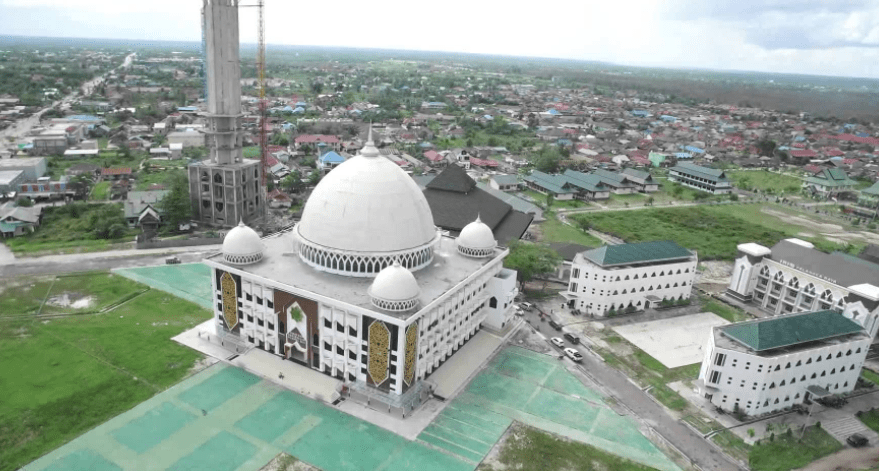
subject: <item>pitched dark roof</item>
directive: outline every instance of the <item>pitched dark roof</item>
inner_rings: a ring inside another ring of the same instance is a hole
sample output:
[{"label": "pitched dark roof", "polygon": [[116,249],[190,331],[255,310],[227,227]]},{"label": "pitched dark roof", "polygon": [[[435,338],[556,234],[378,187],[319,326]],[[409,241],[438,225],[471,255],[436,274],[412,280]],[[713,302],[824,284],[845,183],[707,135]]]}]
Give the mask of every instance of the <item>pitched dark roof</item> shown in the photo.
[{"label": "pitched dark roof", "polygon": [[515,210],[511,210],[493,230],[494,235],[499,244],[503,246],[508,246],[511,241],[519,240],[527,230],[533,220],[534,215]]},{"label": "pitched dark roof", "polygon": [[762,351],[837,337],[843,335],[862,332],[864,327],[845,317],[841,313],[830,310],[825,310],[787,315],[728,325],[719,328],[723,334],[754,351]]},{"label": "pitched dark roof", "polygon": [[783,261],[801,270],[819,274],[829,279],[840,286],[847,287],[879,279],[879,265],[839,253],[829,254],[797,244],[788,240],[783,240],[772,246],[769,258],[776,261]]},{"label": "pitched dark roof", "polygon": [[559,254],[565,261],[572,261],[577,254],[593,248],[578,244],[572,243],[549,243],[549,246]]},{"label": "pitched dark roof", "polygon": [[879,245],[871,244],[867,244],[857,257],[859,258],[873,263],[879,265]]},{"label": "pitched dark roof", "polygon": [[618,265],[624,265],[636,263],[657,262],[688,258],[695,254],[672,241],[651,241],[647,242],[613,245],[607,245],[584,252],[583,256],[589,260],[603,267]]},{"label": "pitched dark roof", "polygon": [[457,165],[449,165],[429,183],[425,186],[429,189],[431,189],[462,193],[466,193],[472,190],[476,185],[476,181],[466,174],[465,170]]},{"label": "pitched dark roof", "polygon": [[651,174],[648,172],[638,170],[630,168],[627,168],[623,170],[622,169],[621,174],[647,182],[652,182],[653,180]]},{"label": "pitched dark roof", "polygon": [[513,207],[478,187],[467,193],[440,190],[431,188],[429,183],[424,193],[432,212],[435,225],[449,231],[459,231],[479,216],[483,223],[494,229]]},{"label": "pitched dark roof", "polygon": [[674,170],[688,175],[692,175],[703,178],[713,182],[729,181],[726,176],[723,170],[700,166],[687,162],[680,162],[669,170]]}]

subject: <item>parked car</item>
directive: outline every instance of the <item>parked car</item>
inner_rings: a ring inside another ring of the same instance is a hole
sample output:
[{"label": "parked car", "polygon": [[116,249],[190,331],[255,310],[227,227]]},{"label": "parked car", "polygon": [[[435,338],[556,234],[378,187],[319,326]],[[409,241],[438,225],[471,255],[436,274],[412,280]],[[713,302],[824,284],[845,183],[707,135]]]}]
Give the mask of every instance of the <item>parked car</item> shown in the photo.
[{"label": "parked car", "polygon": [[519,304],[521,308],[526,311],[530,311],[533,309],[533,305],[531,303],[527,302],[523,302]]},{"label": "parked car", "polygon": [[523,316],[524,314],[524,312],[520,307],[516,306],[515,311],[515,315],[518,316]]},{"label": "parked car", "polygon": [[558,331],[561,331],[563,327],[554,320],[550,319],[549,321],[549,325],[553,328]]},{"label": "parked car", "polygon": [[560,348],[564,348],[564,342],[562,338],[557,337],[553,337],[552,339],[551,337],[551,343]]},{"label": "parked car", "polygon": [[850,436],[846,439],[847,443],[853,447],[857,448],[865,446],[868,444],[868,439],[864,436],[860,434],[856,433]]},{"label": "parked car", "polygon": [[180,264],[181,262],[179,258],[175,256],[171,256],[166,258],[165,261],[166,264]]},{"label": "parked car", "polygon": [[572,360],[576,362],[580,362],[582,359],[582,355],[576,350],[572,348],[565,348],[564,351],[566,356]]},{"label": "parked car", "polygon": [[579,337],[574,334],[570,333],[564,333],[564,338],[571,342],[571,343],[576,345],[580,343],[580,341]]}]

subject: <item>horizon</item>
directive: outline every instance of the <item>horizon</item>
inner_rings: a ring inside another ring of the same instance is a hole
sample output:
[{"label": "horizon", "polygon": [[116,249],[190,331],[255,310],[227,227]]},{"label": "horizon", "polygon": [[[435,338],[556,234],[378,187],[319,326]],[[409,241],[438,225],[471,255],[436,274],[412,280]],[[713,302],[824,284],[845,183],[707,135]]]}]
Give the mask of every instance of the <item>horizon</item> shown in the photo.
[{"label": "horizon", "polygon": [[[731,74],[759,74],[798,77],[807,77],[874,81],[879,82],[879,77],[840,75],[812,73],[734,69],[730,68],[710,68],[694,66],[662,66],[629,64],[597,60],[560,57],[526,56],[497,53],[487,53],[441,50],[402,49],[377,47],[319,45],[311,44],[283,44],[266,42],[267,53],[270,48],[303,48],[353,50],[372,51],[390,53],[397,52],[411,54],[443,54],[526,60],[543,60],[589,64],[594,65],[604,65],[610,67],[652,70],[705,72]],[[102,41],[126,43],[131,42],[145,42],[149,45],[173,44],[194,45],[201,50],[201,40],[124,38],[53,36],[19,35],[0,34],[0,42],[4,39],[26,38],[33,40],[77,40],[98,42]],[[239,43],[242,50],[248,50],[257,48],[257,43],[243,41]],[[144,47],[144,43],[135,46]]]},{"label": "horizon", "polygon": [[[431,10],[399,0],[385,0],[367,5],[351,0],[338,0],[331,13],[321,4],[292,4],[276,0],[266,1],[266,40],[269,45],[338,47],[477,54],[602,62],[635,67],[756,72],[879,79],[879,0],[841,0],[829,3],[818,0],[748,0],[705,2],[689,0],[620,0],[611,4],[564,0],[545,7],[501,8],[485,2],[453,0]],[[11,36],[125,40],[201,42],[201,1],[152,0],[149,4],[106,0],[0,0],[0,30]],[[244,44],[257,42],[257,10],[244,5],[239,10],[239,34]]]}]

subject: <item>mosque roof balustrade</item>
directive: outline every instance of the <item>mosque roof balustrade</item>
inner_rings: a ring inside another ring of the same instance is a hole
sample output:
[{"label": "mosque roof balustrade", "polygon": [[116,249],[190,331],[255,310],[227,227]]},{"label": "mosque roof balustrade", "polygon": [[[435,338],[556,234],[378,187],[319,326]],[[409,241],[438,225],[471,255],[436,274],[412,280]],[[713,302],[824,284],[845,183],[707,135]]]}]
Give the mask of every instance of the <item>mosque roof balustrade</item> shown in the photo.
[{"label": "mosque roof balustrade", "polygon": [[420,269],[413,272],[421,292],[419,299],[421,307],[417,310],[395,312],[376,309],[368,290],[373,281],[372,277],[357,277],[334,274],[324,270],[317,270],[299,256],[290,232],[282,232],[261,239],[265,246],[264,257],[260,263],[242,266],[232,265],[223,260],[222,254],[215,254],[206,258],[209,263],[264,279],[267,284],[277,284],[279,289],[290,291],[320,302],[336,301],[398,319],[407,319],[426,309],[433,309],[434,303],[442,298],[470,276],[485,268],[507,253],[507,249],[500,247],[494,249],[494,256],[483,258],[466,257],[458,252],[454,237],[438,236],[432,250],[433,258]]}]

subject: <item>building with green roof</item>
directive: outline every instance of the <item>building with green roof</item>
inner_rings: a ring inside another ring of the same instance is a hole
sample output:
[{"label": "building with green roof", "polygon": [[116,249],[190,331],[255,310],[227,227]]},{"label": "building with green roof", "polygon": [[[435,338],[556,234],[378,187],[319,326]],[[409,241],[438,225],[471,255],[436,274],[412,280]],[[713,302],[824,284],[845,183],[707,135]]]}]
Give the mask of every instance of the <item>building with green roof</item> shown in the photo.
[{"label": "building with green roof", "polygon": [[837,168],[825,168],[806,178],[802,186],[813,193],[825,196],[831,196],[848,191],[853,191],[857,182],[849,178],[844,170]]},{"label": "building with green roof", "polygon": [[698,260],[696,254],[672,241],[653,241],[631,244],[607,245],[579,253],[574,257],[567,291],[561,294],[567,299],[568,307],[598,316],[605,316],[616,312],[645,310],[665,302],[684,300],[690,297]]},{"label": "building with green roof", "polygon": [[707,192],[713,194],[727,194],[732,192],[732,183],[727,177],[723,170],[700,166],[689,162],[680,162],[669,170],[669,180],[697,190]]},{"label": "building with green roof", "polygon": [[858,202],[859,206],[870,209],[879,209],[879,182],[876,182],[871,186],[860,191]]},{"label": "building with green roof", "polygon": [[725,410],[739,410],[749,415],[769,413],[812,399],[849,392],[855,387],[872,340],[866,325],[874,323],[879,314],[859,312],[857,308],[847,308],[843,311],[825,310],[793,313],[714,327],[707,343],[697,385],[701,395]]}]

